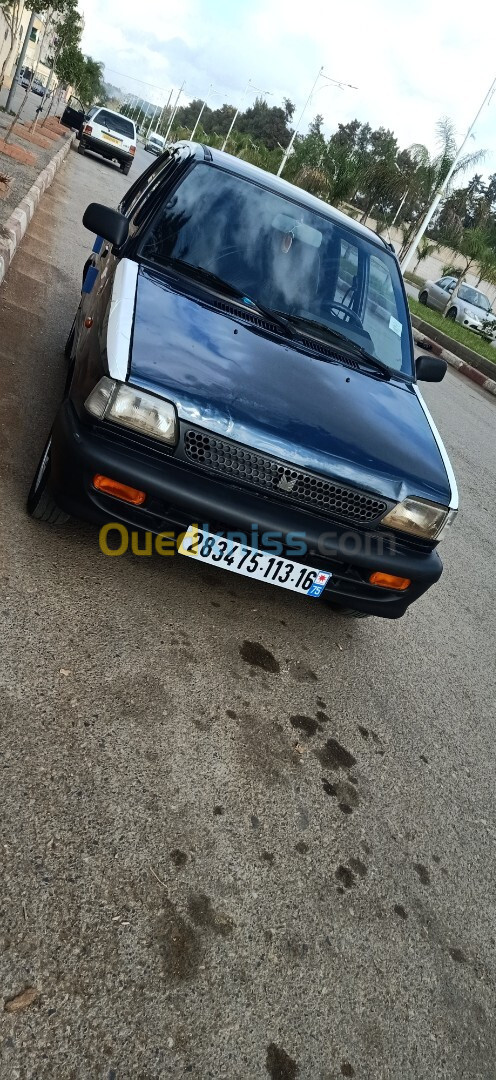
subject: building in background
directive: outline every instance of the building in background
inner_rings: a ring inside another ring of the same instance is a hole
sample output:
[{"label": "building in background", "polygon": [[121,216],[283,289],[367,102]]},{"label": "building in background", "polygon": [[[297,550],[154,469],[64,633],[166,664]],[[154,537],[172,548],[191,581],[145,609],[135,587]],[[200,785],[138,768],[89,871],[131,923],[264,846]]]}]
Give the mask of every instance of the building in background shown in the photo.
[{"label": "building in background", "polygon": [[[36,71],[36,78],[45,85],[49,82],[52,69],[49,62],[53,57],[56,45],[56,20],[49,14],[36,15],[25,57],[24,68],[29,72]],[[11,53],[5,70],[3,86],[7,88],[11,86],[22,44],[30,22],[32,11],[31,7],[25,6],[22,12],[18,31],[12,48],[9,29],[3,13],[0,9],[0,71],[3,65],[7,53]],[[51,87],[56,88],[58,81],[54,72],[51,82]]]}]

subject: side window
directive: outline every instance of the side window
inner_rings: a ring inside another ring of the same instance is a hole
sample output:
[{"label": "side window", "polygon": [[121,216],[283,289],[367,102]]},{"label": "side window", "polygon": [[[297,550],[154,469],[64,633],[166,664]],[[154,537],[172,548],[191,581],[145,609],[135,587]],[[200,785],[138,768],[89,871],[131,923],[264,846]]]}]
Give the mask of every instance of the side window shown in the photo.
[{"label": "side window", "polygon": [[374,345],[375,352],[392,368],[402,370],[402,336],[406,331],[403,325],[394,288],[389,265],[383,262],[381,258],[371,254],[369,264],[369,272],[367,296],[363,314],[363,327],[369,334]]},{"label": "side window", "polygon": [[397,312],[396,300],[392,283],[391,276],[387,267],[376,256],[371,256],[370,260],[369,283],[369,294],[374,301],[382,308],[391,315],[396,316]]},{"label": "side window", "polygon": [[357,286],[358,258],[358,250],[353,244],[341,239],[340,246],[340,256],[336,283],[335,287],[334,298],[339,302],[344,302],[345,298],[347,303],[351,306]]},{"label": "side window", "polygon": [[151,166],[141,175],[128,191],[119,205],[119,210],[130,220],[130,224],[135,224],[139,211],[146,200],[166,176],[168,171],[172,169],[175,163],[175,158],[168,156],[164,161],[163,157],[153,162]]}]

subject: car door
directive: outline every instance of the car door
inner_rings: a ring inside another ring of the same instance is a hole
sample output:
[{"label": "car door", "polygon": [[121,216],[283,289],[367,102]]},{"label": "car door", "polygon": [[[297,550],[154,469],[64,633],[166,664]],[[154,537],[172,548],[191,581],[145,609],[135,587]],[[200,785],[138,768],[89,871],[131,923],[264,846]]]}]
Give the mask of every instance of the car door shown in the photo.
[{"label": "car door", "polygon": [[433,283],[429,291],[429,305],[440,311],[444,311],[448,302],[450,293],[453,291],[453,278],[449,277],[445,277]]}]

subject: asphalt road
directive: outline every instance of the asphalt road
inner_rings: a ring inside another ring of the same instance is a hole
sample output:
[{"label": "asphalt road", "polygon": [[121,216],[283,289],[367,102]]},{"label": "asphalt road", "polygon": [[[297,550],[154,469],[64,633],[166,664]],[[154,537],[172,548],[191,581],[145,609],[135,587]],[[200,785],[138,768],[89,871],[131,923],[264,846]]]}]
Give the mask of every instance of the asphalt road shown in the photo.
[{"label": "asphalt road", "polygon": [[[337,1080],[341,1077],[399,1080],[495,1080],[496,1059],[494,650],[496,457],[494,400],[451,372],[440,386],[426,387],[426,399],[444,436],[461,486],[462,512],[442,547],[446,570],[439,584],[399,622],[348,621],[286,592],[176,558],[106,557],[99,552],[97,529],[75,521],[58,530],[27,519],[25,496],[64,385],[63,345],[78,299],[81,266],[92,241],[79,222],[89,199],[116,202],[129,180],[96,158],[71,155],[40,207],[0,293],[2,545],[0,908],[0,1076],[25,1080],[144,1080],[186,1076],[201,1080]],[[5,1003],[30,987],[40,994],[17,1014],[2,1011]],[[346,769],[336,768],[334,739],[352,756]]]}]

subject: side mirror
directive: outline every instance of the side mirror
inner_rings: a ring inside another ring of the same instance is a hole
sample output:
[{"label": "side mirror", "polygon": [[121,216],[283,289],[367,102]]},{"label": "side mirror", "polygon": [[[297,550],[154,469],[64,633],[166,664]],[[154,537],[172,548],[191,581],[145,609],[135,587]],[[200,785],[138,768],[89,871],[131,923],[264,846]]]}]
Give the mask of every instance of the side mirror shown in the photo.
[{"label": "side mirror", "polygon": [[128,237],[129,225],[127,218],[118,211],[97,203],[90,203],[83,216],[83,225],[90,231],[102,237],[118,248],[124,244]]},{"label": "side mirror", "polygon": [[447,365],[446,361],[439,357],[434,355],[422,355],[416,358],[416,372],[417,380],[432,382],[440,382],[444,377],[447,369]]}]

